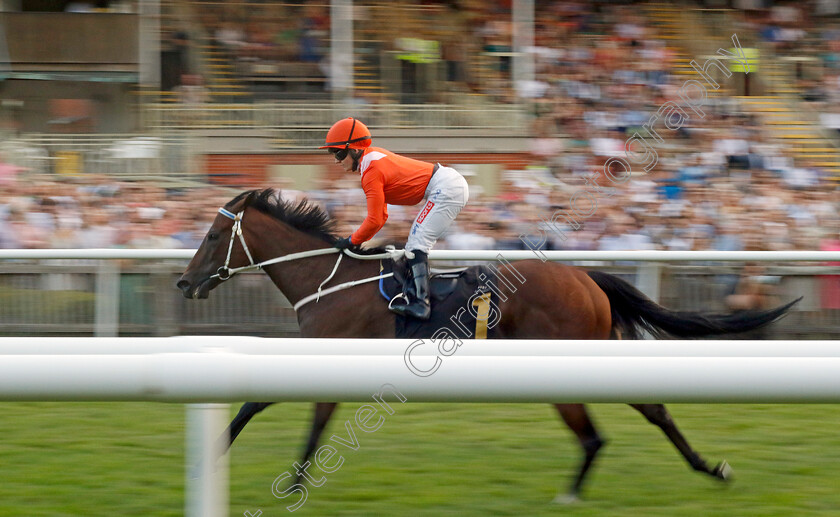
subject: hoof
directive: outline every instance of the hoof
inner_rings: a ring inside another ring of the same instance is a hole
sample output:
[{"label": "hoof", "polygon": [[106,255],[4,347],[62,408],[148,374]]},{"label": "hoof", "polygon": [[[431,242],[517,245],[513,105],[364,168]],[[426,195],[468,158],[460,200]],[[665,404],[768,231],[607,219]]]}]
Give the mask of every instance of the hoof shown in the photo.
[{"label": "hoof", "polygon": [[574,504],[580,502],[578,495],[574,494],[559,494],[552,500],[552,504],[560,504],[565,505]]},{"label": "hoof", "polygon": [[717,478],[724,481],[731,481],[733,471],[729,464],[724,460],[715,467],[713,471],[713,475]]}]

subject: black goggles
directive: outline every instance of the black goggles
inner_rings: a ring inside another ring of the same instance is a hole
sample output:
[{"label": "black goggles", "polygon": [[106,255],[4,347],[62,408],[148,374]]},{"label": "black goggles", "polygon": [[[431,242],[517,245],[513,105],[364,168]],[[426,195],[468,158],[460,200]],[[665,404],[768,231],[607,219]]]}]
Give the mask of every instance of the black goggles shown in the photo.
[{"label": "black goggles", "polygon": [[347,156],[349,152],[349,150],[345,148],[343,149],[329,148],[329,152],[333,154],[338,161],[340,161],[344,160]]}]

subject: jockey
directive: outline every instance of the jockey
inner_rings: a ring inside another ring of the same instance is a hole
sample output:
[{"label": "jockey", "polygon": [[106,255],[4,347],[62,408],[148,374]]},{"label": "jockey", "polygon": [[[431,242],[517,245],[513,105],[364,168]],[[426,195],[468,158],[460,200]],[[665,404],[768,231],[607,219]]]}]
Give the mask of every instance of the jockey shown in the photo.
[{"label": "jockey", "polygon": [[468,184],[462,175],[452,168],[408,158],[378,147],[371,147],[371,133],[363,123],[354,118],[345,118],[335,123],[327,133],[325,145],[320,147],[328,149],[345,172],[358,172],[361,177],[361,184],[367,199],[367,216],[359,228],[350,236],[339,240],[335,245],[339,249],[360,245],[373,237],[384,225],[387,219],[387,204],[400,205],[414,205],[425,199],[426,202],[412,225],[405,249],[413,280],[403,288],[407,304],[391,306],[391,311],[423,320],[430,318],[428,251],[444,233],[468,201]]}]

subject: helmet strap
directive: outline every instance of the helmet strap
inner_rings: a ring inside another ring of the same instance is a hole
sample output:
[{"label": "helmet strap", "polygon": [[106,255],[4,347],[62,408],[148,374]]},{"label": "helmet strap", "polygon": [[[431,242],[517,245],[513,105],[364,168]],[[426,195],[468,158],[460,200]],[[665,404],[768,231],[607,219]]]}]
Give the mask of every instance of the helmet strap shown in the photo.
[{"label": "helmet strap", "polygon": [[359,167],[359,158],[360,160],[362,154],[361,150],[350,149],[350,155],[353,159],[352,168],[353,171],[358,171]]},{"label": "helmet strap", "polygon": [[[348,149],[351,141],[353,141],[353,133],[356,123],[356,119],[352,117],[352,122],[350,132],[348,136],[347,143],[345,146],[345,149]],[[358,154],[352,151],[355,150],[350,150],[351,157],[353,158],[352,169],[354,171],[358,171],[359,165]]]},{"label": "helmet strap", "polygon": [[347,144],[349,147],[349,143],[352,142],[353,138],[353,133],[356,123],[356,119],[352,117],[352,122],[350,132],[347,139]]}]

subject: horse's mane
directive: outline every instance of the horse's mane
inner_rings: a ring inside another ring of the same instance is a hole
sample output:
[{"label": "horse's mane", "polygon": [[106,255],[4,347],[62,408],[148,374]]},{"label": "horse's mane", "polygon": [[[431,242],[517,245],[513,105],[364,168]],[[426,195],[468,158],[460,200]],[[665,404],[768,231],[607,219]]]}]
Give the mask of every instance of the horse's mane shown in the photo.
[{"label": "horse's mane", "polygon": [[[239,210],[249,207],[254,208],[305,233],[319,238],[332,245],[341,238],[335,234],[337,223],[324,208],[305,198],[296,203],[290,200],[283,200],[276,190],[268,188],[246,191],[241,193],[225,205],[225,209],[232,209],[244,201]],[[370,248],[362,251],[362,254],[371,254],[384,252],[384,248]]]}]

